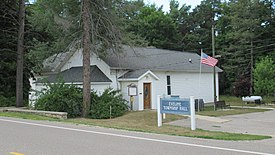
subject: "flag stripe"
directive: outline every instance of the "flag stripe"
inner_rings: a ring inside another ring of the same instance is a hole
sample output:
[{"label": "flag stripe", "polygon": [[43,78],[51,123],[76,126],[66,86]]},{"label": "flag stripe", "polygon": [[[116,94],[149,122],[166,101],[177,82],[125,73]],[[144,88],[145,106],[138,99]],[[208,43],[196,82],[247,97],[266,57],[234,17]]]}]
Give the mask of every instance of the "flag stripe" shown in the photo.
[{"label": "flag stripe", "polygon": [[212,57],[211,57],[204,53],[202,53],[201,56],[201,63],[204,64],[208,65],[213,67],[217,64],[218,60]]}]

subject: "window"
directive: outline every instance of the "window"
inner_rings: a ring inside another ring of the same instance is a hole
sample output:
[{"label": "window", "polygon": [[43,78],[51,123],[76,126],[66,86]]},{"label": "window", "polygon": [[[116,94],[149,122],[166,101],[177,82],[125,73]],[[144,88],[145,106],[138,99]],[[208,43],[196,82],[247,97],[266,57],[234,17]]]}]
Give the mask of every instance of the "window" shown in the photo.
[{"label": "window", "polygon": [[171,85],[170,76],[168,74],[167,79],[167,95],[171,95]]}]

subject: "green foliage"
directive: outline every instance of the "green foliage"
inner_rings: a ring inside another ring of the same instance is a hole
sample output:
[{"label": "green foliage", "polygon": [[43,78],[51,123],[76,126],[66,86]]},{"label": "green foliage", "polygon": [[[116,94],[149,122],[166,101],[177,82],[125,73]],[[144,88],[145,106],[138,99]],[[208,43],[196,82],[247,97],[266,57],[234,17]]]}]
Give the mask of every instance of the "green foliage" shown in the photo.
[{"label": "green foliage", "polygon": [[[6,98],[10,98],[15,97],[16,89],[16,70],[17,50],[18,28],[19,28],[18,17],[18,0],[2,0],[0,7],[0,41],[0,94]],[[23,91],[24,95],[24,99],[27,100],[29,88],[29,82],[28,80],[31,76],[32,63],[28,59],[24,58],[24,66],[23,85],[24,89]],[[31,28],[28,24],[28,18],[25,22],[26,24],[25,28],[26,32],[25,39],[25,45],[29,46],[32,45],[26,42],[32,37],[30,34]],[[25,47],[24,54],[28,53],[30,49]]]},{"label": "green foliage", "polygon": [[[70,50],[74,50],[77,48],[81,48],[81,39],[83,34],[82,25],[83,27],[83,22],[81,17],[82,1],[68,0],[57,1],[55,0],[37,0],[31,7],[33,13],[30,17],[31,23],[35,29],[40,35],[33,40],[36,44],[34,44],[33,48],[29,56],[35,60],[38,65],[35,69],[41,72],[41,65],[43,60],[54,54],[65,52]],[[112,3],[111,1],[106,1],[96,0],[92,2],[90,10],[91,23],[90,27],[92,27],[90,32],[91,38],[91,48],[93,48],[98,55],[102,54],[105,50],[110,48],[115,49],[119,52],[121,40],[120,32],[120,28],[116,27],[117,24],[115,24],[116,18],[114,15]],[[96,48],[94,47],[99,44],[101,44],[100,48]]]},{"label": "green foliage", "polygon": [[238,96],[236,97],[247,96],[250,94],[250,78],[244,75],[240,75],[242,76],[239,76],[233,84],[233,95]]},{"label": "green foliage", "polygon": [[[65,84],[59,81],[58,83],[52,84],[48,83],[46,84],[47,88],[41,94],[39,98],[35,103],[35,109],[39,110],[52,111],[67,112],[69,117],[76,117],[81,116],[82,106],[82,90],[74,85]],[[104,91],[100,96],[95,92],[91,92],[91,107],[89,117],[92,118],[101,119],[112,118],[116,117],[121,116],[126,112],[128,108],[126,102],[122,97],[122,94],[117,90],[113,90],[109,88]],[[110,113],[110,105],[111,107],[111,116]]]},{"label": "green foliage", "polygon": [[70,85],[59,82],[60,83],[49,84],[51,83],[46,84],[47,88],[40,96],[40,97],[35,103],[35,109],[39,110],[52,111],[66,112],[68,113],[68,117],[76,117],[81,115],[82,105],[82,92],[80,88],[78,88],[74,85]]},{"label": "green foliage", "polygon": [[[261,57],[266,55],[270,55],[273,51],[274,47],[274,23],[271,21],[274,21],[274,4],[270,1],[254,1],[245,0],[241,1],[231,1],[225,2],[220,6],[221,10],[221,15],[217,23],[217,30],[218,34],[216,43],[217,43],[216,49],[218,54],[223,55],[219,62],[220,66],[224,69],[224,75],[222,80],[225,86],[223,89],[231,90],[235,83],[242,82],[238,78],[245,75],[248,80],[251,76],[251,50],[253,50],[252,55],[254,61]],[[240,92],[244,90],[236,90]],[[238,88],[243,89],[242,86]],[[232,90],[231,93],[232,96]]]},{"label": "green foliage", "polygon": [[255,92],[257,95],[268,96],[274,96],[275,94],[275,64],[273,59],[267,56],[264,58],[263,58],[258,62],[256,64],[254,71],[254,86]]},{"label": "green foliage", "polygon": [[[93,18],[94,30],[90,32],[96,36],[92,42],[97,44],[100,43],[106,48],[112,47],[117,44],[121,43],[119,34],[122,33],[122,40],[123,44],[129,44],[135,46],[145,46],[149,45],[161,48],[183,50],[198,52],[202,47],[208,55],[211,50],[211,28],[214,23],[216,30],[216,54],[222,55],[218,64],[224,71],[221,77],[222,84],[221,91],[232,94],[234,93],[233,88],[237,83],[243,81],[235,79],[243,75],[250,77],[251,70],[250,63],[251,56],[250,49],[253,49],[253,58],[256,60],[267,55],[274,56],[275,24],[275,2],[268,0],[259,0],[251,1],[247,0],[237,1],[203,0],[200,5],[191,10],[191,7],[184,5],[180,6],[177,0],[170,0],[170,12],[163,12],[161,8],[145,5],[144,1],[140,0],[135,1],[123,0],[107,1],[95,0],[91,6],[91,13]],[[80,40],[82,35],[81,27],[81,1],[67,0],[60,1],[50,0],[37,0],[34,4],[26,6],[26,37],[24,76],[24,89],[25,99],[28,95],[29,85],[28,80],[31,76],[31,71],[41,71],[42,67],[42,61],[49,56],[69,49],[71,43]],[[0,80],[0,94],[6,98],[15,97],[17,35],[18,29],[18,1],[14,0],[2,0],[0,8]],[[259,90],[261,85],[255,84],[255,90]]]},{"label": "green foliage", "polygon": [[118,20],[116,20],[116,24],[120,27],[122,35],[122,43],[126,45],[134,46],[139,47],[139,46],[144,47],[148,46],[148,42],[144,37],[139,34],[136,33],[136,31],[131,31],[130,29],[136,25],[137,25],[138,16],[140,12],[140,11],[145,5],[143,1],[142,0],[132,1],[122,0],[118,0],[114,6],[114,8],[116,15],[118,18]]},{"label": "green foliage", "polygon": [[[117,11],[121,21],[122,28],[125,32],[124,38],[123,38],[124,43],[139,46],[141,45],[146,46],[148,42],[148,46],[154,46],[158,48],[169,49],[177,49],[179,45],[178,43],[180,39],[179,40],[179,35],[176,22],[170,16],[165,14],[162,10],[162,8],[158,8],[154,5],[148,6],[144,5],[144,1],[129,1],[121,7],[117,8]],[[125,41],[124,40],[129,40],[127,41],[129,42]]]},{"label": "green foliage", "polygon": [[116,117],[121,116],[127,111],[128,107],[125,100],[122,98],[122,94],[117,90],[113,90],[110,88],[104,91],[101,96],[98,96],[94,91],[91,95],[91,109],[89,118],[90,117],[96,119],[101,119],[112,118]]},{"label": "green foliage", "polygon": [[5,96],[0,95],[0,107],[4,107],[15,106],[15,97],[9,98],[3,97]]}]

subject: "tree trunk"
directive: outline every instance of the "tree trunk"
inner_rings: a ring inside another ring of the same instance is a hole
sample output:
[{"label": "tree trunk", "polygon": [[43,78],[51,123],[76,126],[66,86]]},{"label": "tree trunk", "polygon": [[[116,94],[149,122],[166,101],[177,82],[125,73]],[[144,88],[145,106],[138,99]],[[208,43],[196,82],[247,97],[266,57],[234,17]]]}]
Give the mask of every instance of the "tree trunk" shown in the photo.
[{"label": "tree trunk", "polygon": [[90,109],[90,92],[91,88],[90,75],[90,35],[90,19],[89,12],[90,14],[89,8],[90,10],[90,4],[89,0],[83,0],[83,10],[82,14],[83,24],[83,104],[82,115],[83,117],[87,117],[88,114]]},{"label": "tree trunk", "polygon": [[16,81],[16,107],[22,107],[23,105],[23,66],[24,48],[24,34],[25,16],[25,0],[19,0],[19,27],[18,36],[17,53],[17,64]]}]

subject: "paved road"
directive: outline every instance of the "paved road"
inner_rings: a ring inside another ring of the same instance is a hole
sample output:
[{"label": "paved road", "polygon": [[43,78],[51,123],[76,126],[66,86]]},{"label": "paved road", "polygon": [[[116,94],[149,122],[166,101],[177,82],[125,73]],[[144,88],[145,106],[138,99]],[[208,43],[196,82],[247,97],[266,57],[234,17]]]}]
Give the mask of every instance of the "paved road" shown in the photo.
[{"label": "paved road", "polygon": [[[263,135],[267,135],[271,136],[275,138],[275,110],[274,110],[262,112],[243,114],[239,115],[235,115],[219,117],[216,119],[221,119],[217,121],[209,119],[197,119],[197,127],[202,129],[216,131],[232,132],[239,133],[254,134]],[[179,120],[168,124],[170,124],[182,126],[189,127],[190,125],[190,119],[186,119],[184,120]],[[220,120],[224,120],[225,121],[220,121]]]},{"label": "paved road", "polygon": [[124,131],[95,127],[82,126],[56,122],[49,122],[35,121],[19,119],[0,117],[0,155],[8,155],[13,154],[18,155],[22,154],[27,155],[90,155],[94,154],[131,155],[146,155],[157,154],[170,155],[183,154],[194,155],[203,154],[220,155],[255,154],[259,154],[263,155],[268,154],[275,154],[275,146],[274,139],[263,140],[259,141],[223,141],[200,139],[182,137],[162,135],[141,133]]}]

